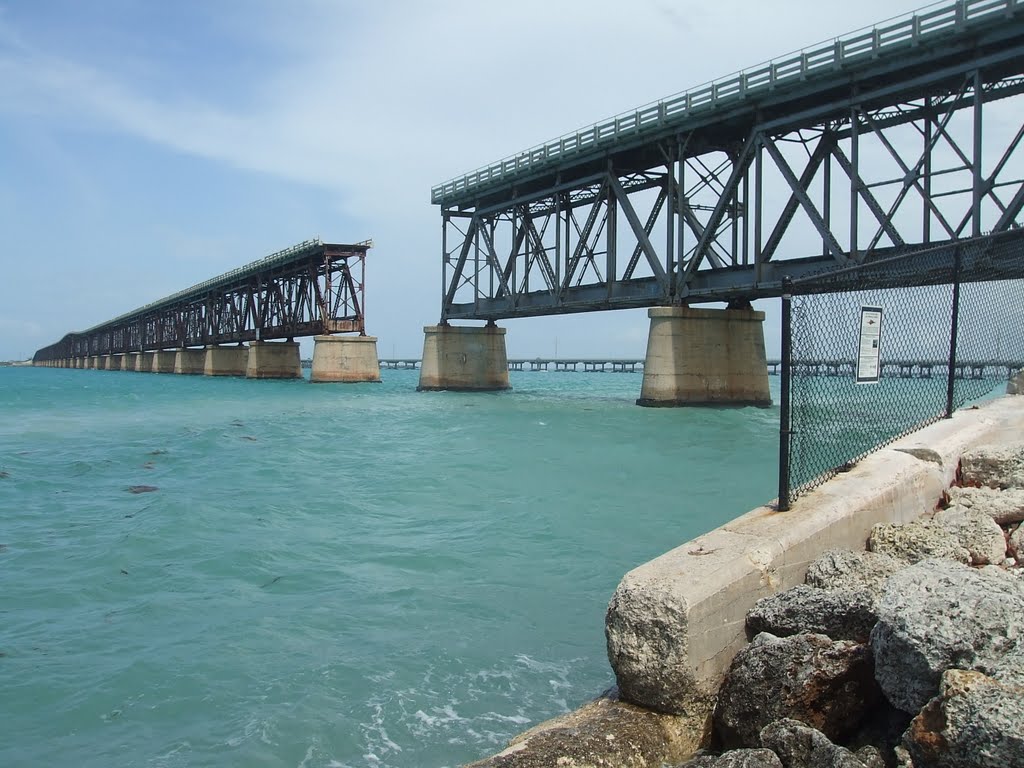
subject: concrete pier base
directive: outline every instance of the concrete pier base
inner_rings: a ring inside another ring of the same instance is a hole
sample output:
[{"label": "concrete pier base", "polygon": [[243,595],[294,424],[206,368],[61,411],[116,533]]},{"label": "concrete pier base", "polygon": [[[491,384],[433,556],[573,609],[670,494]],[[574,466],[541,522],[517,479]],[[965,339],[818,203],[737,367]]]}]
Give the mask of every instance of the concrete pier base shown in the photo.
[{"label": "concrete pier base", "polygon": [[258,341],[250,343],[245,374],[247,378],[264,378],[293,379],[302,377],[300,353],[298,342],[266,342]]},{"label": "concrete pier base", "polygon": [[650,326],[641,393],[637,405],[658,407],[726,405],[751,405],[767,407],[771,405],[763,332],[764,312],[744,309],[695,309],[684,307],[656,307],[649,310]]},{"label": "concrete pier base", "polygon": [[152,372],[157,373],[173,373],[175,364],[176,350],[159,350],[153,354]]},{"label": "concrete pier base", "polygon": [[245,376],[249,352],[247,347],[241,345],[235,346],[224,346],[210,345],[204,349],[204,358],[203,373],[208,376]]},{"label": "concrete pier base", "polygon": [[135,371],[136,367],[138,353],[130,352],[123,355],[121,370],[128,371]]},{"label": "concrete pier base", "polygon": [[196,349],[182,348],[175,351],[174,373],[178,374],[195,375],[200,375],[204,373],[205,357],[205,349]]},{"label": "concrete pier base", "polygon": [[380,381],[380,368],[376,343],[378,338],[370,336],[337,336],[324,335],[314,337],[314,351],[312,359],[311,382],[342,382],[347,383]]},{"label": "concrete pier base", "polygon": [[153,364],[154,352],[139,352],[136,358],[136,365],[135,370],[141,372],[152,372],[153,368]]},{"label": "concrete pier base", "polygon": [[105,356],[104,367],[105,370],[114,371],[120,371],[122,364],[122,355],[109,355]]},{"label": "concrete pier base", "polygon": [[495,326],[477,327],[435,325],[424,327],[424,344],[418,390],[423,391],[452,390],[457,391],[493,391],[510,389],[505,339],[506,329]]},{"label": "concrete pier base", "polygon": [[89,363],[88,368],[96,370],[99,369],[100,361],[100,357],[95,355],[88,357]]}]

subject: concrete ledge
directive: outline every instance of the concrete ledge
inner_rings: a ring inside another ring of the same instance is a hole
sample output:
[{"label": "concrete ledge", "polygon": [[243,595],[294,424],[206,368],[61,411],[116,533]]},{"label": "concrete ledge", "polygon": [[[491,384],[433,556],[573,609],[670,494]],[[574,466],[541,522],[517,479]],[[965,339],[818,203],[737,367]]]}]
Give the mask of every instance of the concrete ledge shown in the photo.
[{"label": "concrete ledge", "polygon": [[[970,447],[1024,434],[1024,398],[1002,398],[935,424],[862,460],[852,469],[796,501],[787,513],[762,506],[637,568],[625,575],[611,600],[606,618],[608,654],[624,699],[657,711],[681,714],[707,722],[717,689],[735,654],[747,641],[744,616],[758,599],[803,582],[808,564],[828,548],[864,548],[871,527],[878,522],[906,522],[934,507],[955,476],[960,455]],[[693,734],[703,730],[694,722]]]}]

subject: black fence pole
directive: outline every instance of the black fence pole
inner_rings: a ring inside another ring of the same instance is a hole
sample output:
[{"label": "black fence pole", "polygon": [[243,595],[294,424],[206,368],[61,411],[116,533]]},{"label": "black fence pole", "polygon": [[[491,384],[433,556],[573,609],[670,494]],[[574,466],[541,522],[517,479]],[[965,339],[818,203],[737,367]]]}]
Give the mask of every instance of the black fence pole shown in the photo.
[{"label": "black fence pole", "polygon": [[945,419],[951,418],[954,410],[954,386],[959,318],[960,290],[960,278],[961,256],[960,246],[956,246],[954,251],[953,295],[952,300],[950,339],[947,383],[946,406]]},{"label": "black fence pole", "polygon": [[790,388],[792,347],[791,342],[791,297],[792,281],[787,276],[783,280],[782,307],[781,353],[781,371],[779,464],[778,511],[790,510],[790,480],[789,476],[791,423],[790,408]]}]

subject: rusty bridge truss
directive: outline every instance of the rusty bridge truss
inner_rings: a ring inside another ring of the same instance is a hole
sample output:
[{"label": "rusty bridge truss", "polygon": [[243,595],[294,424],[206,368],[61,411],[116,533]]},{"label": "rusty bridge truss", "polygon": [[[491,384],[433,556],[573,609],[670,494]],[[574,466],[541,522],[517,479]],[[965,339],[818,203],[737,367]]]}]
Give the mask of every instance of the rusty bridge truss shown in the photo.
[{"label": "rusty bridge truss", "polygon": [[68,333],[62,340],[38,351],[33,359],[37,362],[100,355],[182,348],[193,346],[238,343],[337,333],[358,333],[365,336],[364,313],[365,256],[372,244],[367,242],[351,245],[327,244],[317,240],[306,241],[81,332]]},{"label": "rusty bridge truss", "polygon": [[499,318],[713,301],[743,301],[781,294],[782,278],[850,267],[994,233],[1016,233],[1024,200],[1024,120],[1024,0],[963,0],[917,12],[756,67],[567,135],[432,188],[432,202],[442,207],[442,320]]}]

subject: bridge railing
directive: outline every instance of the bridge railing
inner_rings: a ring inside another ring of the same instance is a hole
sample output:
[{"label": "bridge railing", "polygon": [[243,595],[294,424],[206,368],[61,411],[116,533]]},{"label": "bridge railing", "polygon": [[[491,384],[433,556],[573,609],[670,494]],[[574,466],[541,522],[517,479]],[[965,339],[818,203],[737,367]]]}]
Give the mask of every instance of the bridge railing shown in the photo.
[{"label": "bridge railing", "polygon": [[945,36],[974,31],[978,26],[994,24],[1019,12],[1024,0],[958,0],[952,3],[929,6],[907,15],[896,17],[879,25],[854,32],[703,84],[665,99],[610,118],[526,150],[433,187],[431,191],[432,204],[441,204],[474,188],[481,187],[637,134],[678,123],[695,114],[754,96],[769,90],[793,84],[822,73],[832,72],[912,46],[928,43]]}]

